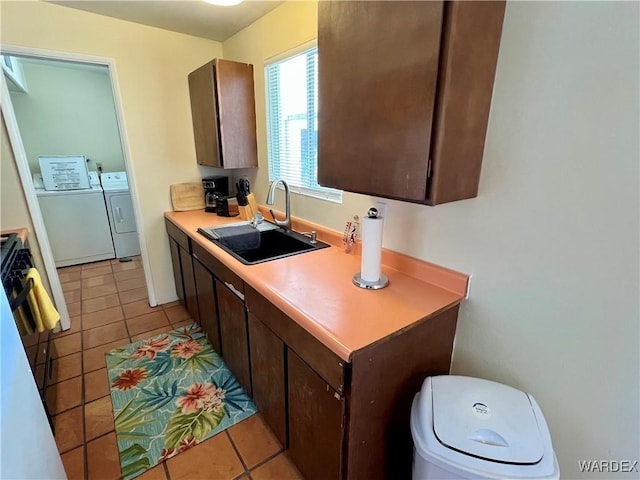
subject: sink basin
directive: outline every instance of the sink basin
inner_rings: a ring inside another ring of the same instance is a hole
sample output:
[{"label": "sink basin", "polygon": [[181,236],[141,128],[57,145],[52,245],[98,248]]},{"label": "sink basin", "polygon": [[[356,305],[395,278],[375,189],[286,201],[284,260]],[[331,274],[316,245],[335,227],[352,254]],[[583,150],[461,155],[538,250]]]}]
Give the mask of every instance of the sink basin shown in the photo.
[{"label": "sink basin", "polygon": [[237,250],[231,248],[217,240],[211,233],[211,229],[199,228],[198,232],[205,236],[211,241],[244,264],[251,265],[274,260],[317,250],[330,246],[323,242],[317,241],[313,244],[310,238],[296,232],[288,232],[272,224],[268,223],[265,225],[260,225],[260,245],[258,248],[246,250]]}]

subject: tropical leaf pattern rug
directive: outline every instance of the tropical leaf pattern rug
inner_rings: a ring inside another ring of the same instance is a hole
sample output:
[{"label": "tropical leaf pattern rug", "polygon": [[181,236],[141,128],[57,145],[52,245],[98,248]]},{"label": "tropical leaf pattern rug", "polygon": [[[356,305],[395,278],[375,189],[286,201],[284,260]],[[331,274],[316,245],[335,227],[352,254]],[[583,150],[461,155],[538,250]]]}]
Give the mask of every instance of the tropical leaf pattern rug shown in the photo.
[{"label": "tropical leaf pattern rug", "polygon": [[106,354],[106,358],[120,459],[123,479],[127,480],[197,444],[255,413],[256,407],[219,356],[213,349],[197,324],[188,326],[113,350]]}]

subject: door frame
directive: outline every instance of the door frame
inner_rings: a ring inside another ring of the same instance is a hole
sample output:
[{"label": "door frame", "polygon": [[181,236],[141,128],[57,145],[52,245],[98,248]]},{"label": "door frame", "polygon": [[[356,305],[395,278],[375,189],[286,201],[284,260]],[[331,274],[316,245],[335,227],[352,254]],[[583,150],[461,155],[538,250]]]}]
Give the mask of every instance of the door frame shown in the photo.
[{"label": "door frame", "polygon": [[[149,302],[151,306],[157,306],[145,238],[141,207],[137,191],[136,178],[127,137],[115,59],[89,55],[10,45],[0,45],[0,55],[24,56],[47,60],[57,60],[106,66],[109,73],[120,139],[133,205]],[[32,177],[7,84],[3,73],[1,76],[0,104],[10,140],[27,205],[38,241],[55,303],[61,316],[61,325],[64,331],[70,327],[70,320],[57,270],[33,183]]]}]

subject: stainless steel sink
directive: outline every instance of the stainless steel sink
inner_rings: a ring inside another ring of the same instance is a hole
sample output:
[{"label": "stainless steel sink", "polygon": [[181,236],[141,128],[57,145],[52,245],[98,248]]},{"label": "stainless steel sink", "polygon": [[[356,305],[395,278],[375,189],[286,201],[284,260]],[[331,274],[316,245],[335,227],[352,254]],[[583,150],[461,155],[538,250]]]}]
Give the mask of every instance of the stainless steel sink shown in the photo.
[{"label": "stainless steel sink", "polygon": [[212,228],[199,228],[198,232],[244,264],[251,265],[283,258],[329,247],[326,243],[319,241],[312,242],[311,238],[296,232],[285,230],[269,222],[265,222],[259,226],[260,234],[260,245],[258,248],[246,250],[236,250],[231,248],[217,240],[211,232]]}]

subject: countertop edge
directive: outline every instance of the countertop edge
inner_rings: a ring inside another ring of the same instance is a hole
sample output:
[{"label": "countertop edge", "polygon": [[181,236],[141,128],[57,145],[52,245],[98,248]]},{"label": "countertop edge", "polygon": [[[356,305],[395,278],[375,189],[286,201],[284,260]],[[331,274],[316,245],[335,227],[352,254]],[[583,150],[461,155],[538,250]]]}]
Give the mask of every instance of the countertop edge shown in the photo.
[{"label": "countertop edge", "polygon": [[12,233],[16,233],[24,245],[27,245],[28,235],[28,230],[25,226],[20,228],[2,230],[0,233],[3,236],[8,235]]}]

